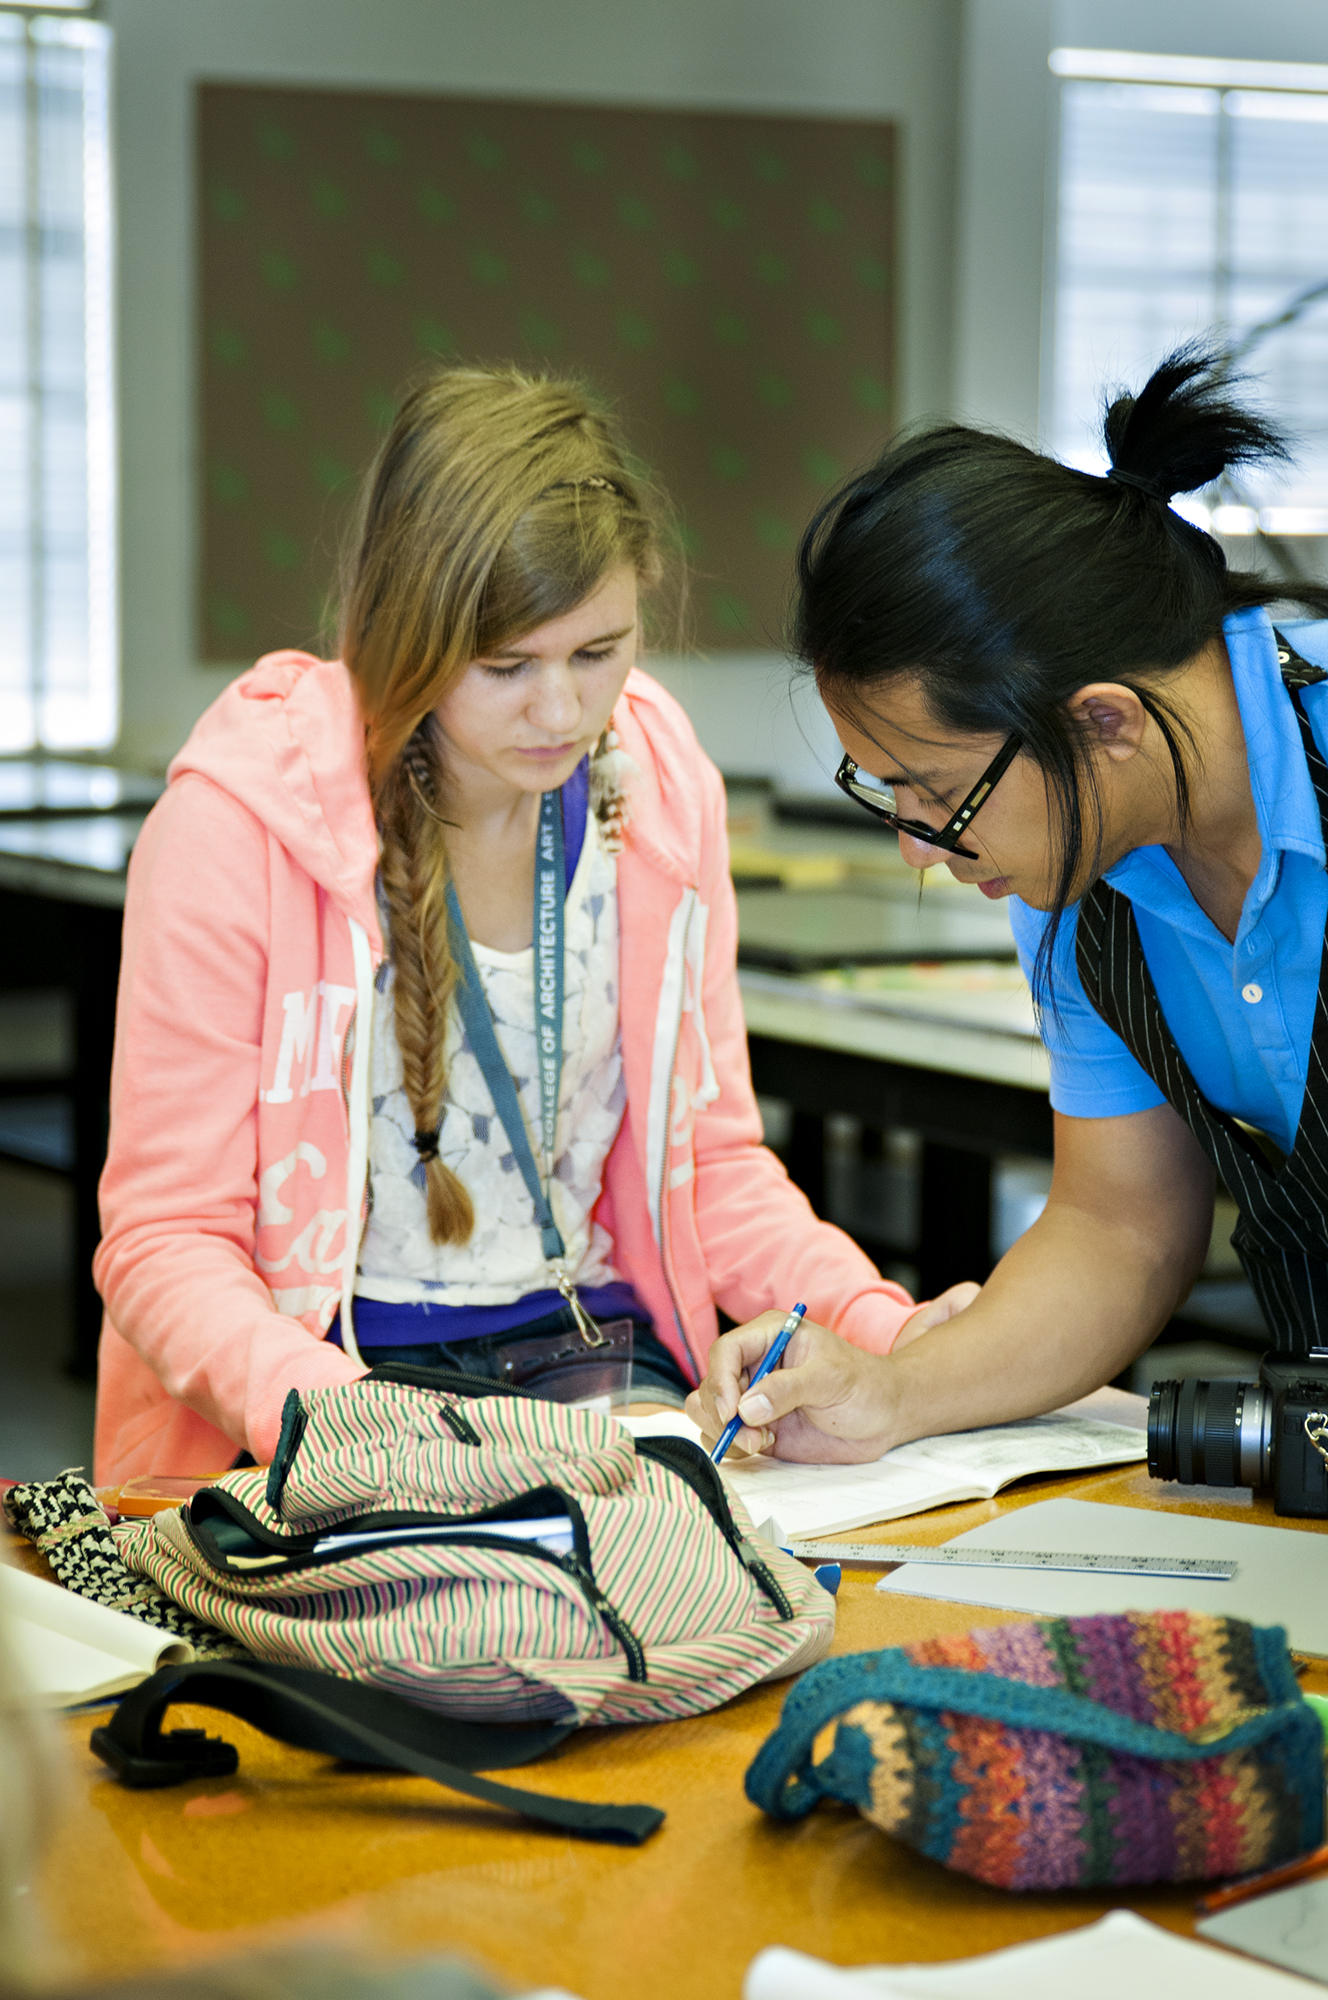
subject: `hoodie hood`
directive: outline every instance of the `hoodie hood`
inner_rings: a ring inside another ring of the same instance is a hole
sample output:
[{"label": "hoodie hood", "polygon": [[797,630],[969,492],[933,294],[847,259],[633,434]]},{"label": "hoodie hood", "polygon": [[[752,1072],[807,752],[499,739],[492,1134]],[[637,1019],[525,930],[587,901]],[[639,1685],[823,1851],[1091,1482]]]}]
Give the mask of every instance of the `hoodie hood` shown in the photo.
[{"label": "hoodie hood", "polygon": [[[373,885],[379,853],[364,756],[364,727],[353,682],[345,665],[292,650],[268,654],[235,680],[204,714],[168,770],[169,783],[187,774],[204,776],[245,806],[345,913],[365,929],[376,955],[383,950]],[[612,720],[634,769],[629,779],[628,841],[653,865],[683,885],[697,881],[704,800],[689,727],[674,701],[643,671],[632,669]]]},{"label": "hoodie hood", "polygon": [[342,663],[321,661],[300,651],[267,654],[227,688],[203,715],[167,772],[170,784],[186,774],[202,775],[237,800],[274,836],[347,917],[362,925],[376,954],[382,951],[374,888],[379,846],[367,782],[363,723],[352,678]]}]

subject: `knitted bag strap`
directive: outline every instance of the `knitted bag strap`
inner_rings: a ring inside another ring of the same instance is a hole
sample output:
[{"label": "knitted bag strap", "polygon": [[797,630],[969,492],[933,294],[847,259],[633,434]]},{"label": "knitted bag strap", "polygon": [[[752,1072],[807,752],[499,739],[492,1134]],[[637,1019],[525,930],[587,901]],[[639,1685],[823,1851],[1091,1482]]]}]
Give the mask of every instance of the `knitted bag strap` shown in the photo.
[{"label": "knitted bag strap", "polygon": [[4,1492],[4,1512],[11,1525],[37,1547],[46,1558],[58,1583],[70,1592],[123,1613],[188,1642],[197,1658],[247,1658],[247,1649],[221,1631],[203,1622],[126,1566],[104,1510],[80,1470],[68,1470],[52,1480],[21,1482]]},{"label": "knitted bag strap", "polygon": [[163,1668],[124,1697],[108,1723],[93,1730],[90,1747],[130,1788],[158,1788],[201,1776],[230,1775],[239,1763],[233,1747],[196,1729],[162,1734],[161,1723],[167,1709],[177,1702],[229,1712],[280,1741],[336,1757],[412,1772],[456,1791],[574,1834],[638,1846],[663,1823],[664,1813],[645,1805],[598,1805],[504,1786],[474,1775],[475,1768],[496,1769],[531,1760],[563,1740],[576,1724],[498,1725],[449,1718],[428,1712],[387,1690],[312,1671],[258,1661],[192,1663]]},{"label": "knitted bag strap", "polygon": [[1281,1628],[1253,1628],[1252,1636],[1264,1684],[1273,1698],[1270,1705],[1244,1717],[1221,1734],[1205,1742],[1147,1724],[1066,1689],[1039,1687],[991,1673],[955,1668],[914,1665],[900,1648],[832,1660],[810,1670],[788,1697],[777,1729],[761,1748],[746,1775],[745,1788],[750,1801],[775,1817],[798,1818],[809,1812],[825,1794],[811,1757],[818,1733],[848,1709],[865,1700],[930,1712],[951,1712],[1061,1736],[1069,1740],[1152,1761],[1198,1762],[1256,1746],[1288,1728],[1303,1734],[1305,1755],[1322,1757],[1322,1729],[1295,1681]]}]

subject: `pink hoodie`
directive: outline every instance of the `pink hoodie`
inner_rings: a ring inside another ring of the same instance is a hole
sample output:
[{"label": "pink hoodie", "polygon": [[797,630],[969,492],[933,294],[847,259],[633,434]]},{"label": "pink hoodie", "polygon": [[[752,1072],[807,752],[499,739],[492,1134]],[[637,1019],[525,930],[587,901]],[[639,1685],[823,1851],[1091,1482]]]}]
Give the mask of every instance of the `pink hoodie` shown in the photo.
[{"label": "pink hoodie", "polygon": [[[243,1446],[261,1463],[272,1457],[285,1394],[361,1374],[353,1332],[353,1288],[367,1179],[369,1033],[374,971],[383,951],[374,894],[377,841],[364,770],[362,722],[346,668],[289,651],[268,656],[230,686],[197,724],[140,836],[130,867],[112,1090],[111,1142],[101,1192],[104,1235],[93,1267],[107,1310],[100,1355],[96,1477],[109,1483],[143,1472],[205,1473],[228,1467]],[[812,1316],[868,1350],[887,1351],[914,1306],[841,1231],[819,1220],[761,1140],[736,974],[736,906],[729,874],[723,786],[677,703],[643,672],[632,671],[613,721],[634,764],[626,842],[618,860],[621,1018],[627,1114],[608,1161],[596,1215],[613,1237],[615,1262],[688,1374],[699,1374],[717,1330],[716,1303],[738,1321],[803,1298]],[[323,1339],[339,1306],[348,1352]]]}]

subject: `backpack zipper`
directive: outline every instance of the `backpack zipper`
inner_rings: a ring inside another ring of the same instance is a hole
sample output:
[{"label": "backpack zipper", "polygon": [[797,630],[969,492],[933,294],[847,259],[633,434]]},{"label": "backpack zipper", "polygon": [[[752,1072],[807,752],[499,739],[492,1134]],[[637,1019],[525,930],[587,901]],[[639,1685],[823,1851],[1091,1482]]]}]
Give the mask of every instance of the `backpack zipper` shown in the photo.
[{"label": "backpack zipper", "polygon": [[[393,1527],[439,1527],[439,1541],[454,1546],[494,1546],[550,1564],[575,1581],[592,1608],[616,1638],[626,1657],[630,1681],[644,1683],[649,1679],[645,1649],[636,1634],[598,1584],[594,1574],[584,1517],[573,1496],[551,1486],[522,1495],[524,1505],[547,1499],[559,1504],[572,1523],[574,1554],[562,1556],[529,1541],[501,1535],[501,1522],[466,1533],[456,1531],[471,1516],[452,1521],[414,1514],[366,1515],[338,1524],[342,1533],[390,1532]],[[180,1510],[191,1545],[211,1571],[225,1575],[273,1574],[281,1563],[286,1573],[306,1571],[349,1559],[355,1553],[313,1555],[313,1535],[296,1538],[275,1536],[232,1496],[219,1489],[210,1489]],[[217,1509],[272,1553],[268,1556],[234,1558],[208,1548],[192,1515],[199,1504],[206,1510]],[[412,1537],[412,1545],[429,1545],[426,1537]],[[292,1552],[290,1542],[298,1539],[300,1546]]]},{"label": "backpack zipper", "polygon": [[[280,1512],[284,1489],[307,1428],[308,1417],[297,1390],[290,1390],[286,1399],[278,1445],[270,1466],[265,1498],[274,1512]],[[483,1444],[480,1435],[460,1410],[440,1397],[438,1413],[459,1442],[475,1448]],[[375,1370],[370,1371],[370,1379],[400,1379]],[[428,1371],[415,1371],[422,1375]]]}]

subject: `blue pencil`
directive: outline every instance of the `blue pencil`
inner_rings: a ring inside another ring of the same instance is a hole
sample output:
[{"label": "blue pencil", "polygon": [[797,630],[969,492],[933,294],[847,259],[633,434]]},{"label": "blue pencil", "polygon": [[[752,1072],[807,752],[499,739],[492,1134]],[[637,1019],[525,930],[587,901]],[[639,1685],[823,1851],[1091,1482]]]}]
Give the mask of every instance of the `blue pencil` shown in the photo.
[{"label": "blue pencil", "polygon": [[[748,1386],[745,1395],[778,1366],[791,1339],[799,1327],[807,1309],[805,1304],[798,1303],[785,1320]],[[711,1454],[712,1462],[718,1465],[744,1423],[741,1417],[736,1414],[725,1428]]]}]

